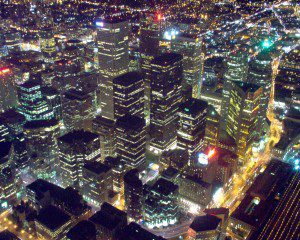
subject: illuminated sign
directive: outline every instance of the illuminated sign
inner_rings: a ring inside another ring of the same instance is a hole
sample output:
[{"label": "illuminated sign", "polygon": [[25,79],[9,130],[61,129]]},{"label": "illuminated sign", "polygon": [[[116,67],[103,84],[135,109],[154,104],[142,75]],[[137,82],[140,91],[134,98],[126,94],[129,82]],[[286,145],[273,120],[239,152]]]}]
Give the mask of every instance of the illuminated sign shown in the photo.
[{"label": "illuminated sign", "polygon": [[176,37],[179,33],[180,32],[174,29],[170,30],[169,30],[163,33],[165,34],[163,35],[164,39],[169,40],[175,39]]},{"label": "illuminated sign", "polygon": [[215,149],[211,149],[207,154],[203,153],[199,153],[198,156],[198,163],[205,165],[209,164],[208,163],[208,160],[214,155],[215,155],[216,150]]},{"label": "illuminated sign", "polygon": [[97,27],[104,27],[104,22],[100,21],[97,21],[96,24]]},{"label": "illuminated sign", "polygon": [[10,72],[10,69],[8,68],[3,68],[1,69],[0,70],[0,75],[3,75]]}]

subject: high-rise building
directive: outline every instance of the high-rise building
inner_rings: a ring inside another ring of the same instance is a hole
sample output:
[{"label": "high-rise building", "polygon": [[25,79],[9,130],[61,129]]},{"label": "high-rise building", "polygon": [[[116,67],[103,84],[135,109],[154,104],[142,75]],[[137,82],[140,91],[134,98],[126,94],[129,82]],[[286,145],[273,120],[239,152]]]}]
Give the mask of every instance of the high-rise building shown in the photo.
[{"label": "high-rise building", "polygon": [[90,92],[80,91],[82,90],[71,89],[65,93],[62,99],[62,113],[64,125],[68,131],[84,129],[90,131],[92,128],[92,121],[96,113],[96,94],[94,91]]},{"label": "high-rise building", "polygon": [[253,84],[236,81],[231,81],[233,82],[228,82],[229,86],[229,93],[228,98],[224,98],[223,106],[227,105],[229,111],[222,117],[225,124],[225,129],[228,134],[235,140],[237,147],[236,152],[238,156],[240,161],[243,162],[246,152],[248,148],[259,135],[259,124],[258,126],[259,120],[258,119],[261,102],[262,94],[262,87]]},{"label": "high-rise building", "polygon": [[56,171],[58,166],[58,160],[57,162],[58,154],[57,137],[59,136],[60,126],[58,120],[53,119],[51,120],[41,120],[31,121],[27,122],[24,126],[25,137],[27,146],[27,150],[30,158],[32,159],[30,168],[32,174],[38,178],[47,179],[54,179],[56,175]]},{"label": "high-rise building", "polygon": [[132,169],[127,172],[124,176],[124,192],[125,206],[128,217],[133,220],[137,222],[141,221],[143,217],[143,184],[141,180],[139,178],[139,173],[137,169]]},{"label": "high-rise building", "polygon": [[182,86],[185,91],[188,87],[192,88],[194,98],[200,98],[200,95],[203,75],[204,65],[204,54],[201,39],[196,35],[181,34],[177,36],[173,41],[172,39],[171,45],[172,51],[179,53],[183,56],[183,79]]},{"label": "high-rise building", "polygon": [[[229,55],[226,60],[226,69],[224,75],[223,94],[222,92],[223,98],[228,98],[229,92],[228,86],[229,87],[230,86],[229,82],[236,81],[245,82],[247,81],[248,67],[248,61],[246,52],[236,51],[232,51]],[[222,111],[221,115],[223,116],[227,114],[228,109],[228,105],[223,105],[222,107]]]},{"label": "high-rise building", "polygon": [[100,84],[100,100],[101,114],[107,118],[114,119],[113,102],[113,79],[118,76],[127,72],[129,67],[129,55],[128,50],[129,46],[129,28],[128,21],[123,20],[119,18],[109,19],[100,20],[96,21],[97,31],[98,60],[99,62]]},{"label": "high-rise building", "polygon": [[4,211],[11,207],[16,199],[17,195],[17,183],[16,172],[14,171],[13,164],[13,150],[14,152],[13,146],[11,142],[0,142],[0,196],[1,194],[0,203],[0,212]]},{"label": "high-rise building", "polygon": [[151,102],[150,125],[150,135],[151,133],[150,149],[156,153],[160,153],[173,147],[176,146],[176,129],[178,121],[177,111],[182,98],[181,93],[181,85],[183,74],[182,61],[182,57],[180,54],[172,53],[166,53],[154,58],[151,64],[152,71],[151,76],[151,81],[150,85],[151,89]]},{"label": "high-rise building", "polygon": [[213,106],[208,106],[206,119],[205,138],[205,144],[208,145],[213,146],[217,146],[218,140],[218,136],[220,124],[220,116]]},{"label": "high-rise building", "polygon": [[95,133],[99,134],[101,151],[101,158],[103,161],[106,157],[111,156],[115,156],[116,154],[116,143],[115,128],[115,124],[114,120],[111,120],[107,118],[101,117],[103,116],[96,116],[95,120],[94,118],[92,125],[93,124],[92,128]]},{"label": "high-rise building", "polygon": [[117,154],[121,159],[125,161],[127,165],[131,167],[135,167],[139,166],[145,162],[146,156],[145,157],[146,151],[146,137],[145,120],[139,117],[130,115],[125,115],[117,119],[116,124],[116,150]]},{"label": "high-rise building", "polygon": [[59,156],[59,174],[63,177],[62,181],[62,185],[66,187],[71,186],[77,187],[81,185],[82,179],[82,167],[86,161],[100,161],[100,147],[99,136],[93,133],[81,130],[70,132],[58,138]]},{"label": "high-rise building", "polygon": [[197,99],[192,98],[181,104],[179,108],[179,127],[177,131],[177,146],[184,149],[188,150],[189,154],[192,155],[196,152],[200,150],[204,143],[204,141],[206,122],[207,110],[208,106],[207,102]]},{"label": "high-rise building", "polygon": [[265,121],[269,103],[272,83],[272,60],[269,52],[261,52],[254,60],[250,62],[249,67],[248,83],[249,82],[255,84],[261,87],[262,87],[261,105],[259,111],[259,120],[260,132],[264,131],[263,130],[263,122]]},{"label": "high-rise building", "polygon": [[129,114],[144,118],[144,80],[140,74],[136,72],[129,72],[127,73],[115,78],[113,81],[114,105],[114,114],[116,119],[125,115],[125,114]]},{"label": "high-rise building", "polygon": [[83,185],[80,190],[83,197],[86,201],[100,207],[102,203],[109,201],[109,193],[113,190],[113,186],[112,169],[108,166],[99,162],[92,161],[94,162],[87,162],[83,165],[82,172],[82,179]]},{"label": "high-rise building", "polygon": [[12,53],[20,51],[21,39],[21,37],[20,32],[19,32],[15,29],[11,29],[10,31],[5,33],[5,43],[9,53]]},{"label": "high-rise building", "polygon": [[152,186],[146,186],[145,209],[144,218],[145,224],[151,228],[156,227],[166,226],[175,224],[178,220],[179,214],[179,210],[177,202],[178,192],[178,186],[171,182],[165,179],[161,178],[156,181],[156,183]]},{"label": "high-rise building", "polygon": [[46,86],[41,88],[42,93],[44,97],[45,97],[49,107],[52,109],[54,116],[55,119],[60,120],[62,119],[62,109],[61,98],[59,93],[55,88],[48,86]]},{"label": "high-rise building", "polygon": [[56,55],[56,44],[54,36],[53,29],[50,28],[40,29],[40,45],[41,51],[43,54],[44,58],[46,62],[54,62]]},{"label": "high-rise building", "polygon": [[11,67],[3,66],[0,63],[0,112],[4,111],[10,108],[16,107],[17,105],[17,91],[15,79],[15,74],[12,68]]},{"label": "high-rise building", "polygon": [[39,83],[32,81],[28,81],[18,86],[19,112],[25,116],[28,121],[37,120],[44,120],[53,118],[53,113],[52,109],[48,106],[47,102],[44,96],[42,95],[41,86]]}]

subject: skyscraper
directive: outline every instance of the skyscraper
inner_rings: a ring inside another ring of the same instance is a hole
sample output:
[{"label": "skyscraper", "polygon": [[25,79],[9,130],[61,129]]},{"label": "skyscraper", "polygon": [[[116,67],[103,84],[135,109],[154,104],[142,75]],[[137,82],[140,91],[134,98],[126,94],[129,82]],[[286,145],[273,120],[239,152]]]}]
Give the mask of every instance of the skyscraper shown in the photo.
[{"label": "skyscraper", "polygon": [[272,60],[269,52],[261,52],[254,60],[250,62],[249,69],[248,81],[251,83],[255,84],[262,87],[261,108],[260,106],[259,117],[259,121],[260,131],[264,130],[263,129],[262,127],[263,121],[265,121],[269,103],[272,83]]},{"label": "skyscraper", "polygon": [[124,188],[125,206],[127,213],[127,214],[129,218],[134,220],[134,221],[138,222],[142,220],[143,214],[143,186],[142,182],[139,178],[139,173],[137,169],[132,169],[127,172],[124,176]]},{"label": "skyscraper", "polygon": [[53,118],[53,112],[51,108],[49,107],[45,98],[42,94],[41,90],[41,86],[39,83],[32,81],[28,81],[18,86],[19,111],[19,112],[25,116],[28,121],[37,120],[44,120]]},{"label": "skyscraper", "polygon": [[27,122],[24,126],[25,137],[27,146],[28,153],[31,159],[32,159],[30,168],[33,175],[38,178],[47,179],[54,179],[58,165],[58,160],[57,162],[58,155],[58,151],[57,138],[59,135],[60,125],[58,120],[53,119],[51,120],[39,120],[31,121]]},{"label": "skyscraper", "polygon": [[228,82],[229,86],[229,93],[228,98],[224,98],[224,103],[222,107],[226,105],[228,106],[228,113],[224,116],[222,121],[225,121],[225,130],[236,142],[237,147],[236,152],[238,156],[241,163],[244,161],[246,151],[252,142],[259,136],[258,131],[259,124],[258,116],[261,102],[262,94],[262,88],[256,85],[250,83],[246,83],[238,81],[231,81],[233,82]]},{"label": "skyscraper", "polygon": [[114,113],[116,118],[129,114],[137,116],[144,118],[144,80],[140,74],[136,72],[130,72],[115,78],[113,81],[114,105]]},{"label": "skyscraper", "polygon": [[129,67],[129,56],[128,52],[129,36],[129,29],[128,22],[119,18],[111,19],[100,20],[96,21],[97,31],[98,59],[99,63],[100,83],[100,100],[101,114],[107,118],[114,119],[113,102],[113,79],[118,76],[127,72]]},{"label": "skyscraper", "polygon": [[62,113],[63,121],[65,126],[68,131],[84,129],[90,131],[92,128],[92,121],[96,113],[96,93],[92,91],[93,92],[87,92],[75,89],[71,89],[65,93],[62,99]]},{"label": "skyscraper", "polygon": [[204,55],[201,38],[200,40],[197,35],[192,35],[182,34],[173,39],[171,45],[172,51],[182,54],[183,58],[183,80],[182,85],[183,89],[192,88],[194,98],[199,98],[201,89],[203,75],[204,65]]},{"label": "skyscraper", "polygon": [[139,117],[130,115],[125,115],[125,116],[118,118],[116,122],[116,150],[117,154],[121,159],[125,161],[127,165],[131,167],[135,167],[139,166],[145,162],[146,146],[146,139],[145,120]]},{"label": "skyscraper", "polygon": [[184,149],[188,150],[189,154],[192,155],[196,152],[200,150],[201,146],[203,146],[204,142],[205,131],[207,110],[208,106],[207,102],[201,100],[195,99],[190,99],[180,105],[179,110],[179,127],[177,131],[177,146]]},{"label": "skyscraper", "polygon": [[151,81],[150,85],[151,89],[151,97],[150,130],[151,136],[150,149],[157,153],[160,153],[173,147],[176,143],[176,129],[178,122],[177,111],[182,98],[181,93],[181,84],[183,75],[182,61],[182,57],[180,54],[172,53],[166,53],[154,58],[151,64],[152,71],[151,76]]},{"label": "skyscraper", "polygon": [[86,160],[87,161],[100,161],[100,147],[99,136],[93,133],[81,130],[77,130],[68,133],[58,138],[59,156],[59,172],[63,178],[62,185],[65,187],[70,186],[79,187],[82,183],[82,168]]},{"label": "skyscraper", "polygon": [[[223,90],[222,94],[224,99],[228,98],[229,92],[228,86],[229,87],[230,86],[229,82],[236,81],[246,82],[247,80],[248,68],[248,61],[247,56],[245,52],[238,51],[234,51],[229,54],[229,55],[226,60],[226,69],[224,75],[224,79]],[[223,116],[227,114],[228,110],[228,105],[223,105],[221,115]]]}]

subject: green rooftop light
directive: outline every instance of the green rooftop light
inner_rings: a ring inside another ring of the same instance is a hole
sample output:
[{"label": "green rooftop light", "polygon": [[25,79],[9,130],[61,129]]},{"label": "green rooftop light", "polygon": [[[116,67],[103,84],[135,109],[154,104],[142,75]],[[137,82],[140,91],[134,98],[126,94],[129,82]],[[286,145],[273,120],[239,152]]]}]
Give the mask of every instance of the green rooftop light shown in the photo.
[{"label": "green rooftop light", "polygon": [[184,108],[185,111],[188,112],[191,110],[188,108]]},{"label": "green rooftop light", "polygon": [[272,43],[269,39],[265,39],[262,44],[263,48],[269,48],[272,44]]}]

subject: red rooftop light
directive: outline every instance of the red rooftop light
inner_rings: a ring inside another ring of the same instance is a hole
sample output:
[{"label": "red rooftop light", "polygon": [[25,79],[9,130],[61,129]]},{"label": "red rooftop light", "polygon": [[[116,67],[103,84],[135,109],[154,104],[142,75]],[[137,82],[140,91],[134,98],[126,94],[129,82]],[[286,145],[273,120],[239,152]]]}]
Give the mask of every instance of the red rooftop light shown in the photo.
[{"label": "red rooftop light", "polygon": [[0,70],[0,75],[3,75],[10,72],[10,69],[8,68],[3,68],[1,69]]}]

